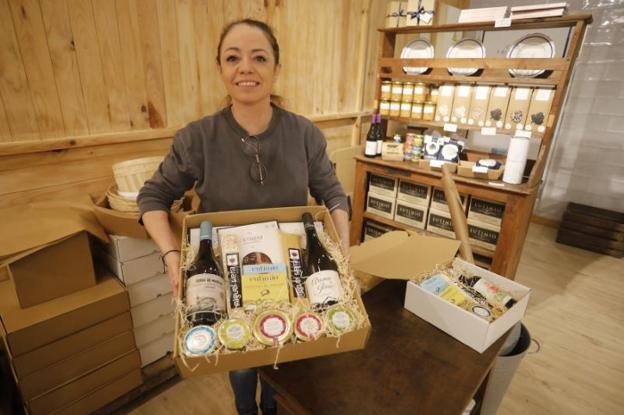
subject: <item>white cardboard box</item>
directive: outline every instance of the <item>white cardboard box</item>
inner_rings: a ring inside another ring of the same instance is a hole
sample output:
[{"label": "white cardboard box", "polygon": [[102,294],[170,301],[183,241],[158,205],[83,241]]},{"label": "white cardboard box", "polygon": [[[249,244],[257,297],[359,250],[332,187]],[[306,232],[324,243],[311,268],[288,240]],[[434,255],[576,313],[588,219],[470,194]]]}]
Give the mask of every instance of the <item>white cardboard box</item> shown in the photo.
[{"label": "white cardboard box", "polygon": [[469,203],[469,208],[467,216],[468,220],[472,219],[476,221],[488,223],[500,227],[501,225],[505,209],[505,204],[498,202],[479,198],[472,196]]},{"label": "white cardboard box", "polygon": [[401,200],[397,200],[396,205],[394,219],[397,222],[419,229],[424,229],[426,224],[428,208],[425,206],[412,204]]},{"label": "white cardboard box", "polygon": [[483,222],[467,219],[468,231],[468,237],[471,244],[477,246],[492,250],[496,250],[496,246],[500,233],[500,226],[493,225]]},{"label": "white cardboard box", "polygon": [[395,179],[371,174],[369,180],[369,192],[373,192],[380,195],[392,198],[396,197],[398,186],[398,179]]},{"label": "white cardboard box", "polygon": [[427,207],[429,203],[431,196],[431,186],[424,184],[409,182],[400,180],[397,195],[397,199],[413,204],[417,205],[421,205]]},{"label": "white cardboard box", "polygon": [[118,261],[125,262],[129,260],[145,256],[160,251],[155,243],[155,242],[150,239],[139,239],[116,235],[109,235],[111,242],[106,247],[110,255],[116,258]]},{"label": "white cardboard box", "polygon": [[130,303],[130,307],[134,307],[161,296],[166,295],[171,293],[171,287],[167,273],[158,275],[147,279],[143,281],[127,286]]},{"label": "white cardboard box", "polygon": [[[430,208],[436,210],[446,212],[450,212],[447,203],[445,194],[443,189],[439,188],[433,188],[432,192]],[[460,198],[462,203],[462,207],[464,211],[466,211],[468,195],[464,193],[460,193]]]},{"label": "white cardboard box", "polygon": [[123,262],[119,261],[114,257],[106,253],[103,255],[111,271],[122,281],[127,285],[130,285],[163,273],[163,266],[159,251],[148,255]]},{"label": "white cardboard box", "polygon": [[138,348],[142,347],[147,344],[162,337],[175,330],[175,321],[174,314],[171,313],[142,326],[134,328],[135,341]]},{"label": "white cardboard box", "polygon": [[134,327],[140,327],[157,319],[166,315],[170,314],[175,311],[175,304],[173,301],[172,294],[168,293],[146,302],[130,309]]},{"label": "white cardboard box", "polygon": [[366,211],[391,220],[394,218],[394,211],[395,207],[396,199],[382,195],[369,191],[367,196],[366,205]]},{"label": "white cardboard box", "polygon": [[414,281],[408,281],[406,291],[404,307],[408,310],[480,353],[484,351],[505,333],[515,324],[522,319],[528,304],[531,289],[520,284],[491,272],[456,258],[463,267],[492,282],[502,289],[511,292],[519,301],[493,322],[489,322],[421,288]]},{"label": "white cardboard box", "polygon": [[163,357],[168,353],[173,352],[174,335],[173,331],[139,348],[141,359],[141,368]]}]

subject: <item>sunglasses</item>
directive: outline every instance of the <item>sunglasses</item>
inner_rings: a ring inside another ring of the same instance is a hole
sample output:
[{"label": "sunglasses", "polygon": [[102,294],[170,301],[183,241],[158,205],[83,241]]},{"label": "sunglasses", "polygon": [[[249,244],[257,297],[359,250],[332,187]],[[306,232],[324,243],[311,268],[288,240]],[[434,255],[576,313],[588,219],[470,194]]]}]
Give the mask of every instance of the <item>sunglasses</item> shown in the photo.
[{"label": "sunglasses", "polygon": [[260,157],[260,143],[258,138],[254,136],[250,136],[245,138],[241,138],[243,145],[243,151],[245,155],[252,157],[253,161],[249,171],[251,178],[256,181],[263,186],[267,178],[267,171],[266,167],[262,163]]}]

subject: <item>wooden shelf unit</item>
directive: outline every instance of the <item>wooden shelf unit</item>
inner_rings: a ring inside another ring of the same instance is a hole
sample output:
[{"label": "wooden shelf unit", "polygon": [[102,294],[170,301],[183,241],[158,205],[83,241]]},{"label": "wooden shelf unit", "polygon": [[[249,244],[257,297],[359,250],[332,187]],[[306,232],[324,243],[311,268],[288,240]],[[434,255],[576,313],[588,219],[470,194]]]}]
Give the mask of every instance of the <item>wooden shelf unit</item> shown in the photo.
[{"label": "wooden shelf unit", "polygon": [[[543,133],[534,133],[533,136],[541,138],[540,149],[527,181],[520,185],[511,185],[500,182],[491,183],[486,180],[473,179],[455,176],[458,190],[476,197],[504,203],[505,209],[497,245],[494,252],[477,248],[475,253],[492,257],[491,269],[498,274],[514,279],[537,193],[551,145],[554,129],[561,111],[574,63],[578,55],[587,25],[592,22],[592,14],[576,14],[557,18],[535,19],[516,21],[509,27],[495,27],[494,23],[468,23],[379,29],[380,40],[378,53],[375,108],[379,107],[381,82],[385,80],[405,80],[438,84],[447,83],[482,85],[553,86],[555,91],[549,120]],[[427,33],[511,30],[572,27],[565,56],[561,58],[543,59],[531,58],[513,59],[495,58],[473,59],[402,59],[394,57],[397,35]],[[441,187],[441,173],[422,169],[409,162],[389,162],[357,156],[356,161],[356,175],[351,234],[351,244],[360,244],[364,218],[404,230],[404,225],[365,212],[369,175],[374,174],[434,186]],[[509,69],[546,69],[545,73],[538,78],[516,78],[509,74]],[[475,76],[455,76],[448,73],[447,67],[470,68],[481,68]],[[436,128],[445,124],[394,117],[388,118],[398,122]],[[419,75],[408,75],[403,72],[403,66],[424,67],[432,68],[426,73]],[[475,129],[476,127],[458,125],[458,129]],[[511,133],[499,129],[499,133]]]}]

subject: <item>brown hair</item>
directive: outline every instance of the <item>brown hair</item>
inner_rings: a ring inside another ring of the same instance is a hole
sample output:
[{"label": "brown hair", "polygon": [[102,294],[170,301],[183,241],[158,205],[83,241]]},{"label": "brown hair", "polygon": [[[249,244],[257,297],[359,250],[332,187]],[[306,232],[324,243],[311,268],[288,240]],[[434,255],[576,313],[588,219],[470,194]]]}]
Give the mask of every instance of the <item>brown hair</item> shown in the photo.
[{"label": "brown hair", "polygon": [[[255,20],[256,19],[245,18],[232,22],[225,26],[221,33],[217,49],[216,61],[219,66],[221,65],[220,61],[220,57],[223,40],[231,30],[235,26],[242,24],[257,28],[262,31],[269,42],[271,46],[275,61],[275,65],[279,64],[280,54],[279,45],[271,27],[267,24],[261,21]],[[284,106],[284,100],[280,95],[271,94],[270,99],[273,104],[280,106]],[[225,99],[226,105],[231,105],[231,97],[228,95]]]}]

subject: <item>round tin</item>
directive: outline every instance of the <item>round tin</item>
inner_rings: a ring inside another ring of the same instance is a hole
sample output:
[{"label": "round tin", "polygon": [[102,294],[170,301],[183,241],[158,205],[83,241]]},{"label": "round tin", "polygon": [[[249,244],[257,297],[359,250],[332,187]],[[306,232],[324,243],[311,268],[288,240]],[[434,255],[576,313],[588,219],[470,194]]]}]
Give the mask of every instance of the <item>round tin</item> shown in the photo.
[{"label": "round tin", "polygon": [[259,342],[267,346],[271,346],[284,343],[289,338],[292,333],[292,325],[289,317],[286,313],[279,310],[267,310],[258,315],[255,320],[253,329],[254,335]]},{"label": "round tin", "polygon": [[492,314],[491,313],[487,308],[479,305],[473,305],[471,309],[472,313],[478,316],[483,318],[488,319],[490,318]]},{"label": "round tin", "polygon": [[355,328],[355,316],[351,310],[341,305],[335,305],[327,310],[326,315],[328,329],[335,335],[339,335],[352,330]]},{"label": "round tin", "polygon": [[241,319],[230,319],[223,322],[219,327],[217,331],[219,341],[227,348],[231,350],[235,350],[244,348],[248,344],[251,339],[251,331],[247,322]]},{"label": "round tin", "polygon": [[324,326],[323,321],[318,314],[311,312],[301,312],[295,319],[294,330],[298,339],[305,341],[313,340],[319,337],[324,331]]},{"label": "round tin", "polygon": [[211,352],[214,350],[217,343],[217,336],[215,331],[212,327],[203,325],[192,327],[185,335],[184,342],[185,354],[188,356],[200,356]]}]

